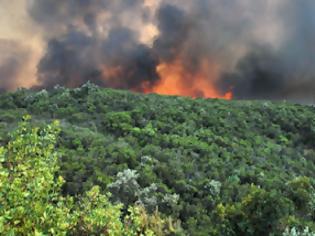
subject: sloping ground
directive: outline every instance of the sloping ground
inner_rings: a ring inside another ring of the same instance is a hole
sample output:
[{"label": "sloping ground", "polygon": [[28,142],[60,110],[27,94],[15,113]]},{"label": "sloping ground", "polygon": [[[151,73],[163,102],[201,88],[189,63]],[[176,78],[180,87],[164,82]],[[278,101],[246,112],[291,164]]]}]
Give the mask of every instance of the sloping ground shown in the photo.
[{"label": "sloping ground", "polygon": [[67,181],[64,187],[64,193],[75,195],[84,191],[96,184],[113,193],[112,200],[122,202],[127,205],[136,202],[145,205],[148,210],[153,211],[157,208],[163,213],[180,220],[188,235],[269,235],[282,235],[286,227],[304,228],[308,226],[315,231],[315,182],[315,108],[308,106],[296,105],[282,102],[274,103],[263,101],[232,101],[196,99],[134,94],[129,92],[101,89],[89,83],[77,89],[68,89],[57,87],[50,91],[33,92],[25,90],[0,95],[0,142],[5,143],[7,131],[15,127],[24,113],[32,114],[35,123],[41,124],[56,119],[61,120],[62,132],[59,139],[58,150],[60,154],[61,173]]}]

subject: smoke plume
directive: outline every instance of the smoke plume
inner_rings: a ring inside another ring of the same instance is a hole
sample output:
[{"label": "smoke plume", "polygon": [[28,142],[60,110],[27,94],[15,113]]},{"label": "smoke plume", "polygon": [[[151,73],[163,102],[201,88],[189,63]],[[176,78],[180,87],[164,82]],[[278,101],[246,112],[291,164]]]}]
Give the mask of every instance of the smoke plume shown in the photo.
[{"label": "smoke plume", "polygon": [[[75,88],[89,80],[101,86],[134,90],[139,92],[183,95],[195,97],[212,97],[248,99],[289,99],[301,101],[310,101],[314,99],[315,79],[315,2],[311,0],[302,0],[298,2],[282,0],[234,0],[170,0],[72,0],[66,1],[44,0],[27,0],[27,4],[22,5],[21,0],[12,0],[24,10],[32,24],[25,29],[35,28],[44,43],[38,45],[43,53],[37,63],[36,82],[29,83],[34,87],[49,88],[57,84]],[[1,52],[6,51],[7,57],[0,60],[0,88],[7,90],[24,85],[18,75],[25,60],[33,60],[32,51],[23,49],[11,50],[1,48]],[[8,25],[13,23],[7,18]]]},{"label": "smoke plume", "polygon": [[18,84],[24,82],[19,80],[21,73],[25,67],[25,62],[29,60],[29,51],[24,47],[18,43],[13,41],[3,40],[0,39],[0,53],[1,51],[0,58],[0,91],[4,91],[14,89]]}]

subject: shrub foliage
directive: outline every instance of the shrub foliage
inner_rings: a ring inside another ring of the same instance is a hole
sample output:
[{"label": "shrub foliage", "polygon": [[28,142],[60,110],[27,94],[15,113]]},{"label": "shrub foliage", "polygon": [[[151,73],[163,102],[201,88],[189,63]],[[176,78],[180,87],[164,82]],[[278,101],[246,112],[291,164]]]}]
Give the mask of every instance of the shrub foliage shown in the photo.
[{"label": "shrub foliage", "polygon": [[[117,230],[127,228],[134,231],[136,222],[127,218],[141,213],[144,209],[151,215],[144,219],[150,230],[157,210],[165,221],[169,216],[181,222],[185,235],[286,235],[300,232],[315,233],[315,111],[314,107],[298,105],[285,102],[251,101],[230,101],[136,94],[128,92],[100,88],[89,83],[77,89],[57,87],[48,91],[35,92],[24,89],[0,95],[0,141],[5,147],[1,152],[6,161],[1,168],[1,198],[12,199],[1,206],[10,217],[1,219],[2,225],[15,224],[19,227],[36,227],[41,224],[43,214],[53,214],[53,222],[46,221],[47,229],[53,224],[60,222],[60,227],[71,228],[84,235],[91,230],[99,233],[102,228],[98,226],[107,223],[106,211],[98,210],[97,203],[117,213],[108,215],[117,219]],[[7,134],[25,114],[32,114],[32,125],[47,128],[15,132],[11,138]],[[55,119],[60,120],[60,134],[57,139],[53,134],[54,126],[44,126]],[[23,218],[30,213],[24,207],[36,204],[42,207],[32,207],[35,219]],[[80,227],[76,227],[77,217],[73,212],[81,212],[85,216],[80,218]],[[28,191],[51,198],[42,198],[24,195]],[[14,165],[13,162],[19,163],[26,155],[31,158],[23,165]],[[53,158],[55,150],[61,155],[57,160]],[[48,209],[57,202],[61,205],[57,208]],[[13,199],[22,198],[21,205]],[[15,222],[10,219],[11,215],[17,217]],[[17,193],[10,195],[12,187]],[[47,141],[56,141],[56,147],[52,144]],[[16,179],[11,177],[13,172],[17,175]],[[131,208],[136,204],[143,208]],[[57,180],[55,172],[62,177]],[[39,172],[31,169],[38,166]],[[158,229],[162,228],[155,224],[153,228]],[[34,161],[36,156],[42,161]],[[82,209],[83,205],[92,209]],[[102,194],[111,191],[112,195]],[[61,187],[62,195],[58,194]],[[40,216],[36,218],[37,210]]]}]

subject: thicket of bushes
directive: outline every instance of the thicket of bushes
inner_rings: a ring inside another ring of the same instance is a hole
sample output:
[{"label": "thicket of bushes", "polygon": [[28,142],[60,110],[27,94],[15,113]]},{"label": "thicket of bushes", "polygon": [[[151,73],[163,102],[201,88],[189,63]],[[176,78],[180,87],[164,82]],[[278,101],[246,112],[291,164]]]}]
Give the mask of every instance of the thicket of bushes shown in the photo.
[{"label": "thicket of bushes", "polygon": [[123,212],[130,206],[137,204],[145,207],[148,213],[154,213],[157,208],[163,217],[169,216],[180,221],[187,235],[284,235],[315,231],[315,108],[308,106],[296,105],[284,102],[252,101],[232,101],[197,99],[134,94],[129,92],[99,88],[89,83],[77,89],[69,89],[57,87],[49,91],[34,92],[25,90],[0,95],[0,142],[4,145],[10,140],[6,132],[14,128],[24,114],[31,114],[35,125],[40,127],[56,119],[60,120],[61,131],[57,143],[56,149],[60,155],[58,173],[66,180],[62,188],[64,196],[71,195],[76,198],[97,184],[103,192],[111,192],[111,204],[124,203]]},{"label": "thicket of bushes", "polygon": [[61,195],[61,187],[64,181],[61,176],[55,175],[58,170],[57,158],[58,154],[55,150],[55,146],[58,130],[58,121],[42,128],[32,128],[28,121],[30,117],[25,116],[24,121],[20,123],[18,129],[10,135],[10,142],[4,147],[0,147],[0,235],[7,235],[81,235],[102,235],[125,236],[148,235],[181,235],[180,225],[176,224],[170,219],[163,219],[157,211],[150,215],[146,211],[142,205],[128,206],[128,211],[124,213],[122,204],[112,204],[109,200],[110,195],[100,193],[99,186],[94,186],[86,193],[75,198]]}]

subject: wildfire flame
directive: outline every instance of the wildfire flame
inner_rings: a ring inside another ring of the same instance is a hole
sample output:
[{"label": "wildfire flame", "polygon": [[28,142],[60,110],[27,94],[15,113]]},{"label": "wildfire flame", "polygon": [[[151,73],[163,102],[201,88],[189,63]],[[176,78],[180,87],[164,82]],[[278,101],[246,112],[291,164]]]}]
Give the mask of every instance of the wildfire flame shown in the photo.
[{"label": "wildfire flame", "polygon": [[187,96],[195,98],[199,97],[210,98],[220,98],[229,100],[233,98],[232,91],[225,94],[220,93],[214,84],[215,80],[219,77],[220,68],[218,64],[204,60],[194,73],[187,70],[180,59],[179,59],[174,62],[170,63],[160,63],[157,67],[157,72],[161,79],[156,85],[152,88],[145,89],[145,93],[155,93],[165,95],[170,95]]}]

